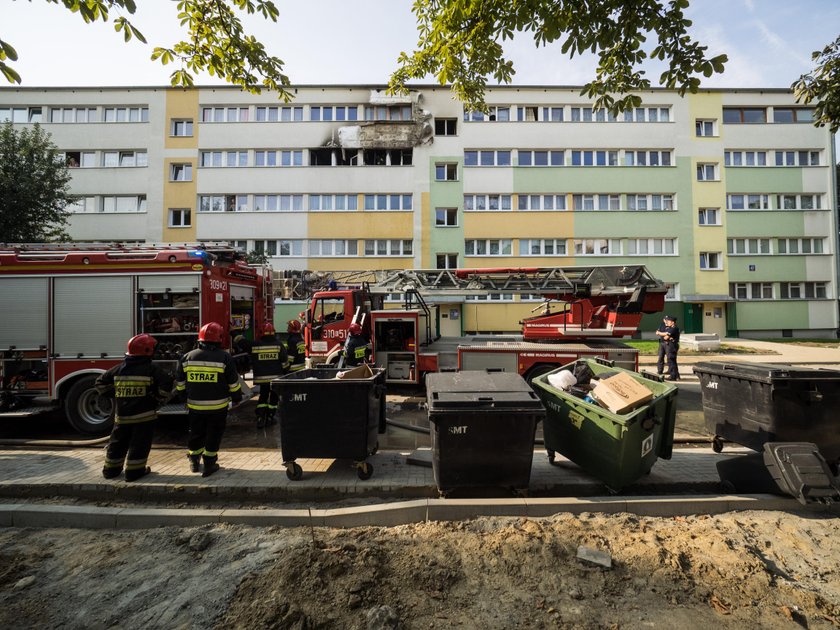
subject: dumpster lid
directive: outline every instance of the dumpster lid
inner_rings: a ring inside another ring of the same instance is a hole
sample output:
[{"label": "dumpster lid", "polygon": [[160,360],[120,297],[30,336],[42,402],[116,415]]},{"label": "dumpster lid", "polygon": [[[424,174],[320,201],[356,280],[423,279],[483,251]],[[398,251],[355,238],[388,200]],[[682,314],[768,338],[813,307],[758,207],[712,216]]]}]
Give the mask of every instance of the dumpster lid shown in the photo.
[{"label": "dumpster lid", "polygon": [[693,370],[695,374],[708,374],[768,382],[781,379],[798,380],[835,380],[840,379],[840,370],[792,366],[785,364],[712,361],[710,362],[701,362],[694,365]]},{"label": "dumpster lid", "polygon": [[430,374],[426,375],[427,399],[430,411],[441,409],[464,408],[516,408],[543,409],[542,404],[539,398],[519,374],[499,372],[471,371],[458,372]]},{"label": "dumpster lid", "polygon": [[817,503],[829,504],[840,499],[840,489],[827,463],[814,443],[800,442],[766,442],[764,446],[763,458],[765,465],[781,490],[793,496],[802,504]]}]

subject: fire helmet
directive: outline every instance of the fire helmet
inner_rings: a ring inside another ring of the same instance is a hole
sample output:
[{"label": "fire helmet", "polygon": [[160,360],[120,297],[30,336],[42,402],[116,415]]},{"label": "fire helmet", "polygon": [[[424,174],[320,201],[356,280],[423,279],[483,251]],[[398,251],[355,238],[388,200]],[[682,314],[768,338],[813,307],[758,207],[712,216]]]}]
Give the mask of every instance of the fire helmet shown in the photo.
[{"label": "fire helmet", "polygon": [[263,329],[262,332],[263,336],[271,335],[275,335],[276,333],[275,329],[272,323],[271,322],[267,322],[263,325]]},{"label": "fire helmet", "polygon": [[127,356],[153,356],[157,340],[149,334],[141,334],[131,338],[127,344]]},{"label": "fire helmet", "polygon": [[296,320],[289,320],[287,326],[287,333],[300,333],[302,328],[300,321]]},{"label": "fire helmet", "polygon": [[348,330],[351,335],[360,335],[362,332],[362,327],[359,323],[355,322],[354,322],[349,325]]},{"label": "fire helmet", "polygon": [[201,327],[199,332],[198,339],[200,342],[213,343],[221,343],[224,332],[223,326],[215,322],[210,322]]}]

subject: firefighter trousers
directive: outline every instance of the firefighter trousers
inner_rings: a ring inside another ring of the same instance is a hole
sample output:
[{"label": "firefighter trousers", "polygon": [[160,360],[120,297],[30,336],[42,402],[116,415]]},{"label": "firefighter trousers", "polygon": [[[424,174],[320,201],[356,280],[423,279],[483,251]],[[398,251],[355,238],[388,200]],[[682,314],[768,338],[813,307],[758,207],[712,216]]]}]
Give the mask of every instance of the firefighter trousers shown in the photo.
[{"label": "firefighter trousers", "polygon": [[205,467],[216,462],[222,438],[226,425],[227,409],[207,412],[199,412],[189,409],[188,455],[192,456],[199,455],[203,456]]},{"label": "firefighter trousers", "polygon": [[125,467],[125,481],[131,481],[139,478],[146,473],[147,462],[152,443],[154,431],[154,420],[124,424],[119,423],[115,424],[106,451],[106,458],[103,470],[103,476],[107,478],[113,478],[119,475]]},{"label": "firefighter trousers", "polygon": [[266,418],[272,418],[277,409],[279,397],[277,393],[272,390],[271,383],[261,383],[260,386],[258,402],[256,408],[258,416],[262,413],[264,413]]}]

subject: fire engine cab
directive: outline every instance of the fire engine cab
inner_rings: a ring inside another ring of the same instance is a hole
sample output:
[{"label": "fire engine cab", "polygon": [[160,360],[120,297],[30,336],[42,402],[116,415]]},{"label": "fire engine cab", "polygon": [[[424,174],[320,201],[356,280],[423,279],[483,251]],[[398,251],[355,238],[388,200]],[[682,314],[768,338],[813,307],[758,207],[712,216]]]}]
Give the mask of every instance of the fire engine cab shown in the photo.
[{"label": "fire engine cab", "polygon": [[69,423],[81,433],[103,433],[111,429],[111,401],[98,396],[93,384],[99,375],[123,359],[128,338],[146,332],[158,340],[155,359],[173,372],[179,356],[195,346],[199,329],[207,322],[218,322],[226,331],[224,346],[229,348],[233,337],[240,334],[253,340],[255,322],[272,321],[273,303],[270,268],[246,264],[243,252],[219,242],[194,245],[150,245],[128,246],[95,244],[43,245],[0,245],[0,417],[25,417],[43,412],[44,404],[63,407]]},{"label": "fire engine cab", "polygon": [[[358,322],[372,343],[374,363],[385,369],[388,383],[420,383],[425,372],[484,369],[517,372],[529,380],[554,368],[582,357],[601,357],[629,369],[638,369],[638,351],[614,339],[635,334],[644,314],[662,311],[667,288],[642,265],[576,267],[374,271],[344,276],[327,277],[329,289],[315,292],[308,310],[305,335],[310,364],[336,362],[351,322]],[[426,300],[454,296],[483,296],[512,293],[542,299],[535,310],[543,312],[521,320],[522,334],[445,337],[438,334],[438,306]],[[402,295],[402,307],[385,309],[384,296]],[[352,283],[360,278],[366,278],[359,284]]]}]

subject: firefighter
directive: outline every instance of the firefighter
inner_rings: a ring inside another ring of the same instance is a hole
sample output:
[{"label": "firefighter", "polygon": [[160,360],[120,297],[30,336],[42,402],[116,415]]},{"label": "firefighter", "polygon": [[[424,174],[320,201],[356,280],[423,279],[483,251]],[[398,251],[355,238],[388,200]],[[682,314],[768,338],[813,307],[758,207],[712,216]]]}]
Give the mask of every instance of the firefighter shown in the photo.
[{"label": "firefighter", "polygon": [[368,362],[372,351],[370,342],[363,336],[362,327],[358,322],[352,322],[348,328],[349,335],[342,352],[344,356],[340,367],[346,366],[350,367],[354,367]]},{"label": "firefighter", "polygon": [[244,335],[238,334],[232,339],[232,354],[234,358],[238,373],[243,377],[251,369],[250,360],[251,344]]},{"label": "firefighter", "polygon": [[251,360],[253,375],[253,384],[261,386],[256,411],[257,420],[256,424],[257,428],[262,428],[267,425],[272,425],[276,423],[274,416],[277,408],[278,398],[277,394],[271,390],[271,381],[287,373],[289,368],[288,357],[286,347],[277,340],[275,328],[272,324],[267,322],[263,325],[262,336],[252,345]]},{"label": "firefighter", "polygon": [[289,372],[295,372],[305,368],[305,356],[306,346],[305,341],[301,333],[302,328],[300,320],[289,320],[287,324],[287,334],[286,344],[289,361]]},{"label": "firefighter", "polygon": [[99,376],[95,383],[99,395],[115,398],[114,425],[106,452],[103,476],[108,479],[116,478],[125,469],[125,480],[129,482],[137,480],[151,472],[147,462],[152,443],[154,426],[159,405],[169,397],[172,387],[172,377],[151,362],[157,341],[147,333],[132,337],[128,342],[126,355],[123,362]]},{"label": "firefighter", "polygon": [[192,473],[201,471],[200,465],[203,456],[203,476],[207,477],[219,470],[218,452],[226,424],[229,402],[239,403],[243,398],[234,359],[221,348],[224,332],[223,327],[214,321],[201,327],[198,337],[198,348],[187,353],[178,361],[176,389],[187,405],[189,418],[188,456]]}]

